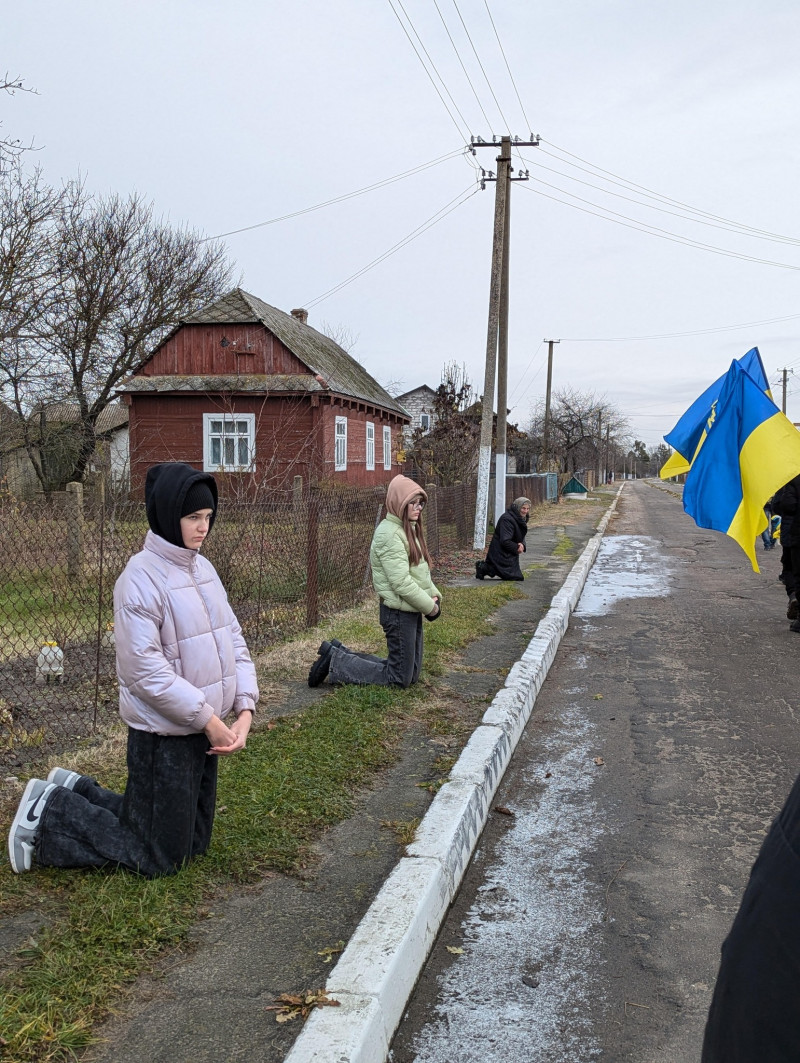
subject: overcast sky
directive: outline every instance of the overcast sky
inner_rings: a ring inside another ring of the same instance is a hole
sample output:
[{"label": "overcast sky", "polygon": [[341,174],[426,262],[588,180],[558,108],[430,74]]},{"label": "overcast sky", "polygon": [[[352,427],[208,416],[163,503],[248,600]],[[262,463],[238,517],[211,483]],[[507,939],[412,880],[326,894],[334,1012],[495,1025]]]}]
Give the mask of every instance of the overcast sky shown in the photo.
[{"label": "overcast sky", "polygon": [[[755,344],[773,381],[790,366],[788,415],[800,421],[800,129],[800,7],[795,0],[603,0],[338,0],[226,0],[139,0],[134,4],[108,0],[30,0],[4,9],[1,66],[38,91],[0,100],[4,134],[36,141],[36,161],[53,184],[82,173],[92,191],[141,192],[170,220],[216,235],[279,218],[438,160],[437,165],[340,203],[224,238],[245,289],[283,310],[310,306],[310,324],[345,329],[358,340],[352,352],[381,383],[399,382],[402,390],[438,382],[443,362],[463,361],[480,393],[485,351],[494,185],[478,191],[475,164],[494,169],[495,150],[482,148],[475,159],[461,151],[469,135],[540,134],[540,147],[520,149],[533,179],[513,185],[509,394],[513,420],[525,425],[545,390],[546,338],[557,338],[553,384],[603,394],[628,416],[633,434],[653,446],[700,391]],[[452,208],[439,222],[337,292],[314,302],[388,251],[443,209]],[[442,103],[405,33],[442,76]],[[702,250],[679,241],[698,241],[717,250]]]}]

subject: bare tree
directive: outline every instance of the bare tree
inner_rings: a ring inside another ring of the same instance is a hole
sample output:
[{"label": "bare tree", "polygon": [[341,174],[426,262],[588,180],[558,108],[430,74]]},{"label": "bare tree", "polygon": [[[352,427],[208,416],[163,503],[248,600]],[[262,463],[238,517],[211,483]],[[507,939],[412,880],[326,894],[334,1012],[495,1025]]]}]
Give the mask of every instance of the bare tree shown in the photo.
[{"label": "bare tree", "polygon": [[52,236],[55,284],[34,333],[0,350],[0,377],[2,392],[18,414],[43,490],[53,487],[34,455],[40,440],[32,412],[44,409],[57,398],[75,403],[78,411],[68,448],[61,438],[60,453],[74,453],[61,477],[81,481],[94,450],[96,422],[101,412],[116,396],[119,382],[142,365],[152,350],[178,322],[221,294],[231,283],[231,270],[221,244],[205,240],[189,229],[177,229],[153,217],[153,207],[136,195],[91,199],[77,183],[66,188]]},{"label": "bare tree", "polygon": [[318,331],[332,340],[339,345],[342,349],[353,357],[360,361],[353,352],[359,340],[360,335],[356,333],[348,326],[341,323],[335,324],[326,321],[322,321]]},{"label": "bare tree", "polygon": [[[33,149],[33,142],[24,145],[21,140],[0,135],[0,173],[4,172],[8,166],[18,160],[22,153]],[[4,76],[0,77],[0,91],[12,96],[18,91],[27,92],[36,92],[32,88],[25,86],[22,78],[10,76],[7,71]]]},{"label": "bare tree", "polygon": [[452,361],[443,367],[441,380],[432,403],[433,426],[429,431],[415,430],[405,460],[427,481],[447,485],[459,482],[469,482],[475,477],[481,416],[479,403],[474,402],[474,391],[465,366]]},{"label": "bare tree", "polygon": [[[615,467],[618,455],[627,444],[629,427],[626,418],[603,396],[599,397],[592,392],[581,392],[573,387],[555,391],[551,405],[548,439],[548,458],[557,460],[561,472],[574,472],[601,466],[610,469]],[[544,433],[544,402],[535,407],[529,432],[541,455]]]},{"label": "bare tree", "polygon": [[58,191],[46,186],[38,169],[31,174],[25,174],[16,163],[0,174],[0,344],[26,339],[37,329],[57,286],[54,236],[60,214],[68,197],[66,189]]}]

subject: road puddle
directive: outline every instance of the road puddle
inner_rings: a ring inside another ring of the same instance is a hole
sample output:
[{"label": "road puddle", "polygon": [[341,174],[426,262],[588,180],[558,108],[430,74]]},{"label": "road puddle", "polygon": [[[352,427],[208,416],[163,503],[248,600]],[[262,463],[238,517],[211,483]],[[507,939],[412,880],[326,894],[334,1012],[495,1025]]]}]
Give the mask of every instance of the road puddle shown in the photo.
[{"label": "road puddle", "polygon": [[599,616],[608,613],[617,602],[633,598],[665,596],[670,593],[673,568],[672,559],[662,551],[658,540],[647,536],[622,535],[605,537],[601,544],[595,564],[589,574],[575,613],[579,617]]}]

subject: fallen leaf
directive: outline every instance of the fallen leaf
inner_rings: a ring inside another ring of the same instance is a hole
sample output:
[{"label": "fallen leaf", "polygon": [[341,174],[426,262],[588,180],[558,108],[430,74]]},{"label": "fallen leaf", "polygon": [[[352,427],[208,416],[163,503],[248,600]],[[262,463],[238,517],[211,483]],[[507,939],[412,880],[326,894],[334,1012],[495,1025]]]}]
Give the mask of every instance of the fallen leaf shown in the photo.
[{"label": "fallen leaf", "polygon": [[266,726],[268,731],[269,730],[273,730],[277,727],[277,723],[273,720],[269,720]]},{"label": "fallen leaf", "polygon": [[515,812],[504,806],[495,806],[494,811],[500,814],[511,817],[515,816]]},{"label": "fallen leaf", "polygon": [[277,1012],[276,1021],[280,1023],[285,1023],[299,1016],[305,1019],[315,1007],[328,1006],[340,1006],[340,1002],[330,997],[324,989],[307,990],[300,994],[280,994],[273,1005],[266,1006],[265,1010]]},{"label": "fallen leaf", "polygon": [[447,951],[455,955],[461,955],[464,953],[464,949],[462,947],[450,946],[446,946]]},{"label": "fallen leaf", "polygon": [[603,695],[601,694],[595,694],[594,696],[594,700],[601,700],[603,699]]},{"label": "fallen leaf", "polygon": [[552,773],[548,771],[549,772],[546,772],[544,777],[546,778],[550,778],[552,777]]},{"label": "fallen leaf", "polygon": [[344,941],[339,941],[336,946],[327,947],[317,953],[319,955],[323,958],[325,963],[328,963],[332,961],[334,955],[342,952],[344,947]]},{"label": "fallen leaf", "polygon": [[595,757],[594,759],[594,763],[599,766],[604,766],[605,763],[603,758],[601,757]]}]

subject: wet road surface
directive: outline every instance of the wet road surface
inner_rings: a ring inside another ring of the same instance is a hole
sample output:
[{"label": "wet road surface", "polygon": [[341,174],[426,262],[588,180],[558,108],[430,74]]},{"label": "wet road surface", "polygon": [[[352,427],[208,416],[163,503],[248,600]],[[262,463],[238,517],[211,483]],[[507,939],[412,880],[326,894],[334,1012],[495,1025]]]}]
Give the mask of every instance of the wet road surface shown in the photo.
[{"label": "wet road surface", "polygon": [[720,534],[695,528],[670,486],[640,482],[626,486],[581,601],[494,804],[513,814],[494,812],[398,1032],[390,1055],[394,1063],[567,1063],[596,1059],[642,1063],[696,1063],[722,944],[765,830],[787,794],[800,765],[796,667],[800,637],[789,632],[777,551],[757,554],[763,573],[754,574],[739,546]]}]

